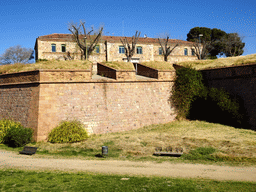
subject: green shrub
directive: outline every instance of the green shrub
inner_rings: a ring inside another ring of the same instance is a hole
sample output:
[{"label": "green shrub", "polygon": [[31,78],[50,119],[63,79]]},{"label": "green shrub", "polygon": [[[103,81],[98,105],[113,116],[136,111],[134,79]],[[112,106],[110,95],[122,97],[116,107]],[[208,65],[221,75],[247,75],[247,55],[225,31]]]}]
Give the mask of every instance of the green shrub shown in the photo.
[{"label": "green shrub", "polygon": [[244,116],[241,108],[240,107],[240,103],[235,100],[231,98],[229,93],[222,89],[212,88],[207,88],[203,83],[203,78],[201,72],[197,71],[189,66],[190,67],[177,69],[176,73],[176,77],[170,100],[175,107],[177,114],[177,119],[182,118],[204,120],[212,122],[228,124],[232,123],[232,126],[240,126],[244,120]]},{"label": "green shrub", "polygon": [[205,92],[205,88],[202,82],[203,77],[202,76],[201,72],[199,72],[195,70],[190,67],[186,68],[183,68],[177,69],[176,73],[176,77],[174,85],[172,92],[172,95],[170,99],[173,103],[176,109],[178,114],[177,117],[180,118],[178,117],[186,118],[188,115],[191,103],[197,95],[198,96],[203,96]]},{"label": "green shrub", "polygon": [[20,123],[16,123],[12,125],[11,125],[3,139],[4,144],[6,144],[10,147],[21,147],[31,142],[32,141],[33,131],[31,128],[24,128]]},{"label": "green shrub", "polygon": [[0,143],[3,143],[3,140],[8,131],[11,127],[17,127],[21,125],[19,122],[16,122],[12,120],[8,119],[1,119],[0,122]]},{"label": "green shrub", "polygon": [[83,127],[81,123],[77,121],[62,121],[59,126],[55,127],[49,134],[48,137],[48,141],[52,143],[70,143],[77,142],[85,140],[88,136],[87,132]]}]

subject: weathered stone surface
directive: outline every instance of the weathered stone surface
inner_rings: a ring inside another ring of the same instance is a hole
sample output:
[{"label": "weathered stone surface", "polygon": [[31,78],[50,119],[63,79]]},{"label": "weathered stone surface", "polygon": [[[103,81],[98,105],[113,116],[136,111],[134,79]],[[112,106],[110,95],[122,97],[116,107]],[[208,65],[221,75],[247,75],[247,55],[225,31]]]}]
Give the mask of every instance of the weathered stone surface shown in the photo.
[{"label": "weathered stone surface", "polygon": [[69,120],[76,119],[82,122],[90,133],[102,133],[122,131],[134,129],[150,124],[165,123],[174,120],[175,116],[174,109],[169,102],[170,92],[173,85],[173,80],[163,81],[157,80],[133,80],[135,77],[135,71],[117,71],[118,80],[84,80],[86,72],[78,72],[55,70],[41,70],[33,72],[35,81],[31,81],[27,78],[20,78],[21,83],[13,80],[30,73],[16,73],[9,76],[10,80],[6,79],[5,83],[0,85],[0,118],[12,118],[17,121],[20,121],[24,126],[33,128],[35,132],[34,137],[37,141],[46,140],[49,132],[63,120]]}]

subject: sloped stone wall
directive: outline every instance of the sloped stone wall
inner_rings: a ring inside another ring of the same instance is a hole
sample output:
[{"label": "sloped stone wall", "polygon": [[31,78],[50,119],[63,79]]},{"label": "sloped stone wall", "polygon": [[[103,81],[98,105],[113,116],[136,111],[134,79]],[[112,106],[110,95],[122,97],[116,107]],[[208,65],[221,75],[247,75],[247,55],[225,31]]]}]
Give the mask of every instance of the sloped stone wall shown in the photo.
[{"label": "sloped stone wall", "polygon": [[162,81],[149,82],[145,81],[129,82],[115,82],[110,82],[70,83],[69,84],[63,83],[58,84],[52,83],[44,84],[40,84],[38,128],[37,140],[45,140],[50,130],[57,126],[60,121],[76,119],[82,122],[90,133],[105,133],[130,130],[145,126],[146,125],[161,123],[166,123],[174,120],[175,116],[174,110],[170,103],[169,104],[170,91],[173,85],[172,81]]},{"label": "sloped stone wall", "polygon": [[201,71],[205,80],[205,84],[209,87],[222,88],[228,92],[242,99],[241,106],[246,109],[245,114],[246,121],[245,128],[256,130],[256,64],[249,65],[239,66],[233,67],[229,67],[216,69],[202,70]]}]

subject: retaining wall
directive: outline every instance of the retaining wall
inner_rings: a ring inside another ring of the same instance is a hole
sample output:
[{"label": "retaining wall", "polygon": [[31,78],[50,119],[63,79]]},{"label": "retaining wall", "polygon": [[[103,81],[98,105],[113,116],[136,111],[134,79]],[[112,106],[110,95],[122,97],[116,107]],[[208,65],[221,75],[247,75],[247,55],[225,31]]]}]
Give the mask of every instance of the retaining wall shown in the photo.
[{"label": "retaining wall", "polygon": [[201,70],[202,73],[205,80],[205,85],[209,87],[222,88],[228,92],[242,99],[241,107],[245,108],[246,127],[245,128],[256,130],[256,73],[256,64],[247,65],[228,67],[215,69]]},{"label": "retaining wall", "polygon": [[[174,108],[169,103],[170,92],[174,82],[170,80],[136,80],[132,81],[116,80],[103,80],[83,79],[87,73],[86,71],[77,73],[77,71],[70,72],[56,71],[52,70],[49,72],[42,70],[37,71],[11,74],[5,75],[0,75],[0,81],[5,79],[0,85],[0,114],[1,118],[12,118],[17,121],[20,121],[24,126],[33,128],[35,131],[34,137],[37,141],[46,140],[49,132],[63,120],[69,120],[76,119],[82,122],[88,131],[95,134],[122,131],[134,129],[147,125],[161,123],[166,123],[175,120]],[[20,78],[28,76],[29,73],[31,78]],[[76,73],[72,79],[70,75]],[[16,82],[19,77],[21,82]],[[80,78],[75,77],[80,76]]]}]

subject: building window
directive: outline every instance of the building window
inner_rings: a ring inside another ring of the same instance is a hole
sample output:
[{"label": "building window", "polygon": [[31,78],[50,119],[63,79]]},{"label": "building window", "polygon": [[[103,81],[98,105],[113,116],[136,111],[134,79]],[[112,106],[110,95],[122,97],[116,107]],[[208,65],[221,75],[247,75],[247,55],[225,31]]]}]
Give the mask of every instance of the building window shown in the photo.
[{"label": "building window", "polygon": [[96,45],[95,49],[96,53],[100,53],[99,45]]},{"label": "building window", "polygon": [[56,44],[52,44],[51,46],[52,48],[52,52],[56,52]]},{"label": "building window", "polygon": [[193,49],[191,49],[191,52],[192,56],[195,56],[195,50]]},{"label": "building window", "polygon": [[62,52],[66,52],[66,45],[64,44],[61,45],[61,50]]},{"label": "building window", "polygon": [[125,49],[124,46],[119,46],[119,52],[120,54],[124,54],[125,53]]},{"label": "building window", "polygon": [[188,49],[186,47],[184,50],[184,55],[187,56],[188,54]]},{"label": "building window", "polygon": [[137,47],[137,54],[142,54],[142,47]]},{"label": "building window", "polygon": [[159,49],[159,55],[162,55],[163,53],[163,51],[161,47]]}]

